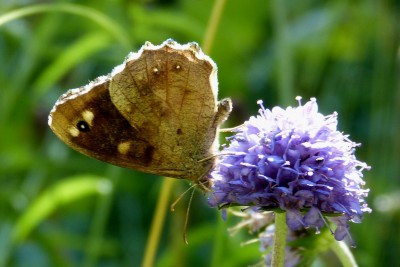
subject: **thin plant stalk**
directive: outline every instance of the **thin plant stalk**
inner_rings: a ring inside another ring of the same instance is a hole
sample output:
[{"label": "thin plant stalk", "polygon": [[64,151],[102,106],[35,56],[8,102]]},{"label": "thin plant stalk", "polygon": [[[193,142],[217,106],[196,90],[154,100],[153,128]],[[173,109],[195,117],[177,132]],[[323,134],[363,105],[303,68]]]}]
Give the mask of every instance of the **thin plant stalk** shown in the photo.
[{"label": "thin plant stalk", "polygon": [[211,50],[212,44],[214,43],[214,39],[217,31],[218,26],[220,22],[221,16],[223,12],[226,0],[216,0],[214,5],[213,8],[209,22],[205,33],[202,45],[202,50],[203,48],[204,53],[209,54]]},{"label": "thin plant stalk", "polygon": [[330,247],[339,259],[342,264],[343,267],[356,267],[358,266],[355,259],[346,243],[342,241],[334,241],[333,243],[332,241],[331,247]]},{"label": "thin plant stalk", "polygon": [[275,39],[276,60],[277,64],[277,88],[276,86],[279,102],[286,105],[290,103],[294,96],[293,88],[294,80],[294,65],[292,53],[292,49],[289,36],[288,30],[287,13],[286,6],[287,2],[279,0],[274,0],[271,2],[272,6],[272,15],[274,23]]},{"label": "thin plant stalk", "polygon": [[160,239],[161,232],[162,230],[166,215],[166,211],[170,209],[168,208],[169,204],[169,201],[173,186],[174,180],[170,178],[164,178],[163,184],[162,184],[160,193],[151,226],[150,231],[145,250],[144,258],[142,263],[142,267],[152,267],[154,264],[155,257]]},{"label": "thin plant stalk", "polygon": [[[172,179],[165,179],[162,186],[160,197],[159,197],[155,213],[150,231],[150,235],[147,242],[144,259],[141,267],[152,267],[154,263],[155,256],[157,249],[160,237],[162,227],[164,222],[167,209],[167,205],[170,194],[171,194],[173,181]],[[226,0],[217,0],[214,5],[208,25],[205,33],[203,42],[202,46],[203,50],[206,54],[210,53],[211,48],[220,20],[220,19]]]},{"label": "thin plant stalk", "polygon": [[286,221],[286,212],[275,212],[275,229],[274,242],[272,254],[272,262],[271,266],[274,267],[284,267],[285,253],[286,241],[287,237],[288,227]]}]

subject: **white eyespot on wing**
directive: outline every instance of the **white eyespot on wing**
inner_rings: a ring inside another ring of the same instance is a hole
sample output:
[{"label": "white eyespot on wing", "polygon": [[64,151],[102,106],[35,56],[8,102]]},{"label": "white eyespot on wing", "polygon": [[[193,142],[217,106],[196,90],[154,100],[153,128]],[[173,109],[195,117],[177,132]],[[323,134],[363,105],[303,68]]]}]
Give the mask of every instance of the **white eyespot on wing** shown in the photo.
[{"label": "white eyespot on wing", "polygon": [[81,115],[82,115],[82,118],[91,126],[93,126],[94,113],[92,111],[88,110],[84,110]]}]

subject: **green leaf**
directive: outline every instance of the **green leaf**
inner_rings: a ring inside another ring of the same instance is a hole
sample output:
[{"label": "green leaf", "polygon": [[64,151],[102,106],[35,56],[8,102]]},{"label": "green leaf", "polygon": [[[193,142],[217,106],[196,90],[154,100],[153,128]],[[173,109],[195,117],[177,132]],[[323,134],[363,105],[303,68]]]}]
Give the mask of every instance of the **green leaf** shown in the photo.
[{"label": "green leaf", "polygon": [[28,6],[8,12],[0,16],[0,26],[11,21],[30,15],[45,12],[55,11],[69,13],[85,17],[92,20],[101,26],[119,41],[123,45],[127,48],[131,47],[130,46],[130,42],[125,31],[121,28],[119,24],[107,16],[100,12],[92,8],[81,5],[73,4],[65,4],[63,3],[59,4],[40,4],[32,5]]},{"label": "green leaf", "polygon": [[32,231],[36,227],[43,221],[53,212],[73,202],[81,200],[83,198],[94,195],[101,195],[110,194],[112,191],[112,184],[108,179],[101,177],[90,175],[80,175],[78,176],[68,177],[49,188],[36,198],[19,219],[16,223],[13,234],[13,239],[15,243],[18,243],[25,239]]}]

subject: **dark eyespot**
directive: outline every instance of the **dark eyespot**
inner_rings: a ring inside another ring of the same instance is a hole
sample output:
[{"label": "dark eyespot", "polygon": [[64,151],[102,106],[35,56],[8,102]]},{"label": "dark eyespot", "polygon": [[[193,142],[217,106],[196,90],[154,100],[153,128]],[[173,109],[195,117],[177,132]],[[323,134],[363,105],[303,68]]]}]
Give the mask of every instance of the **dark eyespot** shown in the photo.
[{"label": "dark eyespot", "polygon": [[322,157],[318,157],[315,159],[316,163],[320,164],[324,162],[324,158]]},{"label": "dark eyespot", "polygon": [[87,132],[91,129],[90,128],[87,122],[85,121],[79,121],[76,126],[79,131],[82,132]]}]

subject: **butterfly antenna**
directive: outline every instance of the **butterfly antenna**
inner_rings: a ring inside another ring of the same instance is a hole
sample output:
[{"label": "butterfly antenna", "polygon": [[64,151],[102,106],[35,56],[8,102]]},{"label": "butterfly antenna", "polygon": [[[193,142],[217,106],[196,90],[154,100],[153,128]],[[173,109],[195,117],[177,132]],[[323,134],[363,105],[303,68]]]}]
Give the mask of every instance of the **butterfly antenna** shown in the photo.
[{"label": "butterfly antenna", "polygon": [[185,244],[189,245],[188,244],[187,237],[187,228],[189,217],[190,210],[191,206],[195,191],[195,186],[193,186],[190,188],[189,189],[193,188],[191,194],[189,201],[188,206],[186,213],[186,216],[184,226],[184,230],[183,237]]},{"label": "butterfly antenna", "polygon": [[197,184],[198,185],[205,191],[203,192],[209,192],[211,191],[210,188],[207,187],[207,186],[209,183],[209,181],[205,180],[206,181],[201,181],[199,180]]},{"label": "butterfly antenna", "polygon": [[179,197],[171,204],[170,208],[171,212],[174,212],[175,211],[175,207],[186,193],[187,193],[192,189],[194,189],[197,185],[198,184],[193,184],[193,185],[189,187],[189,188],[179,195]]}]

